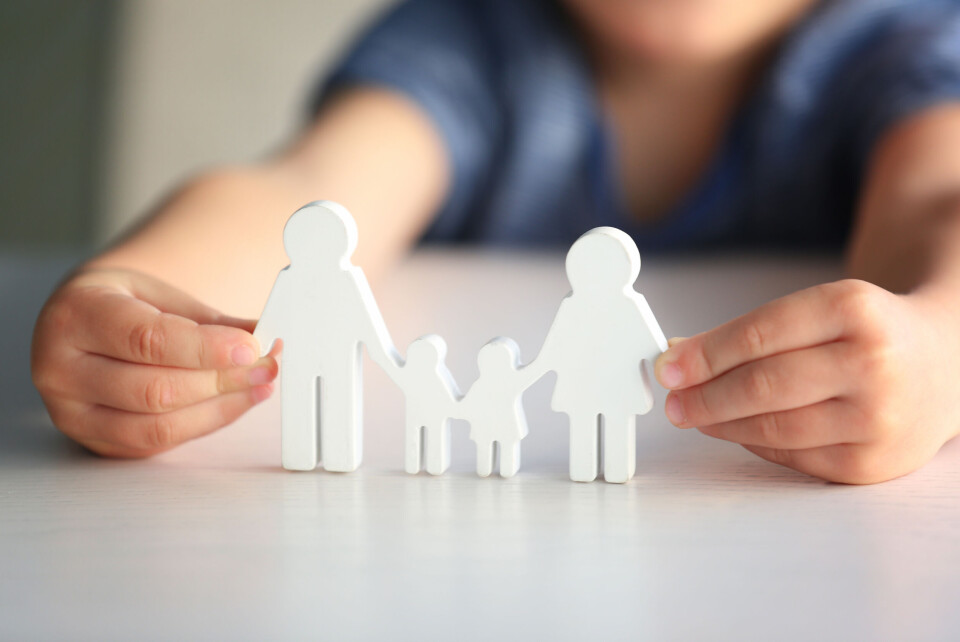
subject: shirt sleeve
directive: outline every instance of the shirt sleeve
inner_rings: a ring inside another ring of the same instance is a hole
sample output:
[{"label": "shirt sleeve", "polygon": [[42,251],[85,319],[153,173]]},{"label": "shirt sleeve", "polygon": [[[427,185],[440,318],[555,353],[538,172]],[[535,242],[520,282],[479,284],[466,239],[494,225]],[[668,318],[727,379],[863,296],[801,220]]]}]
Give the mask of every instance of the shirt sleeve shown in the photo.
[{"label": "shirt sleeve", "polygon": [[902,15],[899,24],[885,32],[878,33],[876,42],[847,75],[848,80],[845,94],[849,102],[847,126],[852,138],[852,150],[861,173],[866,169],[875,147],[890,130],[900,122],[928,108],[951,101],[960,101],[960,2],[950,1],[918,3],[909,15]]},{"label": "shirt sleeve", "polygon": [[488,26],[482,2],[471,0],[408,0],[391,9],[365,32],[322,84],[312,103],[314,113],[337,89],[353,85],[372,85],[396,90],[411,99],[422,108],[441,136],[452,167],[452,183],[434,227],[437,232],[449,234],[459,227],[489,168],[501,127],[501,117],[495,90],[496,66],[495,39]]}]

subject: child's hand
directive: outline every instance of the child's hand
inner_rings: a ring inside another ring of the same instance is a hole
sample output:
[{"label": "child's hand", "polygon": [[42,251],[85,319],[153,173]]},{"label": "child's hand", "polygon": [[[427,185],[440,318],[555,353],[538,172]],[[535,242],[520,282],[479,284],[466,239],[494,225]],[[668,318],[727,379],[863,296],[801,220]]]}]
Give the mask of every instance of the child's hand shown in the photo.
[{"label": "child's hand", "polygon": [[74,277],[56,291],[40,314],[34,333],[32,357],[33,378],[54,423],[66,434],[97,453],[108,456],[141,457],[155,454],[228,424],[269,395],[278,369],[274,354],[258,360],[258,344],[250,333],[254,323],[223,316],[178,290],[147,275],[125,270],[91,270]]},{"label": "child's hand", "polygon": [[926,463],[944,443],[957,434],[960,423],[960,398],[956,368],[960,355],[956,318],[924,294],[899,296],[865,282],[848,280],[814,287],[775,301],[711,331],[675,343],[656,363],[656,378],[671,391],[666,402],[667,417],[680,428],[697,427],[706,435],[739,443],[760,457],[828,480],[850,483],[874,483],[906,474]]}]

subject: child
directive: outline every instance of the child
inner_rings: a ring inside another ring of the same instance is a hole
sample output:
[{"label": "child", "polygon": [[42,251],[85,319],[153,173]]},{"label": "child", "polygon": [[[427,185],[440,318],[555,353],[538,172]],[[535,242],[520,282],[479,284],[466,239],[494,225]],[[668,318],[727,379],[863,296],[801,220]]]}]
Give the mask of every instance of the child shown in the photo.
[{"label": "child", "polygon": [[406,361],[402,367],[389,369],[388,373],[405,394],[406,408],[405,435],[405,471],[411,474],[419,473],[423,465],[420,454],[425,454],[425,469],[432,475],[441,475],[448,469],[450,461],[450,435],[449,418],[456,416],[455,407],[462,396],[452,376],[445,365],[446,345],[442,338],[436,335],[427,335],[416,340],[409,347]]},{"label": "child", "polygon": [[[285,256],[276,241],[285,218],[302,204],[321,198],[342,202],[356,216],[362,241],[354,262],[376,279],[418,238],[508,244],[569,243],[589,228],[608,224],[630,232],[642,250],[748,247],[846,248],[849,279],[787,296],[730,323],[674,345],[657,363],[657,377],[670,390],[665,411],[677,426],[741,444],[763,458],[830,480],[864,484],[894,478],[920,467],[960,430],[960,401],[953,372],[960,354],[960,1],[950,0],[409,0],[389,13],[355,45],[318,94],[315,119],[285,151],[260,165],[220,169],[192,180],[128,238],[86,264],[54,293],[36,324],[33,377],[58,428],[96,452],[109,456],[144,457],[223,426],[268,395],[277,366],[271,356],[257,362],[251,323],[222,315],[202,301],[257,313]],[[221,293],[234,292],[243,299],[227,302]]]},{"label": "child", "polygon": [[502,478],[509,478],[516,474],[520,466],[520,442],[529,433],[521,395],[534,382],[526,367],[520,367],[520,348],[511,338],[498,337],[485,344],[478,354],[479,378],[466,394],[461,404],[460,417],[470,422],[470,438],[475,442],[477,450],[477,474],[487,478],[492,472],[495,455],[494,442],[499,446],[499,471]]}]

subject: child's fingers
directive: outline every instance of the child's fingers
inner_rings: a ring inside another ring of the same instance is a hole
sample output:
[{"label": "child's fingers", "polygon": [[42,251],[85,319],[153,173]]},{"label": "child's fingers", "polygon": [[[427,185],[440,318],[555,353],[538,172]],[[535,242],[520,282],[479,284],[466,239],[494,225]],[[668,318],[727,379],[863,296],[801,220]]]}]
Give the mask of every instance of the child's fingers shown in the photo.
[{"label": "child's fingers", "polygon": [[758,415],[808,406],[843,394],[858,382],[852,381],[846,364],[853,362],[853,346],[843,342],[836,342],[810,349],[784,353],[746,364],[698,386],[669,392],[666,402],[666,413],[671,422],[680,427],[707,426]]},{"label": "child's fingers", "polygon": [[251,333],[257,321],[228,316],[205,304],[183,291],[171,285],[144,273],[124,271],[121,278],[127,289],[133,296],[146,302],[163,312],[166,312],[190,319],[200,324],[209,325],[224,325],[240,328]]},{"label": "child's fingers", "polygon": [[282,352],[283,348],[283,339],[277,339],[266,356],[271,358],[275,360],[279,358]]},{"label": "child's fingers", "polygon": [[[98,452],[123,456],[146,456],[167,450],[179,444],[205,435],[233,422],[253,406],[268,398],[272,392],[272,384],[264,384],[242,391],[230,393],[170,412],[158,414],[135,413],[102,406],[92,406],[85,410],[77,420],[77,425],[71,436]],[[96,448],[97,442],[112,444],[118,451],[108,452],[103,448]]]},{"label": "child's fingers", "polygon": [[137,364],[92,354],[82,354],[76,366],[80,375],[70,378],[74,390],[64,391],[68,396],[94,404],[132,412],[163,413],[185,407],[216,396],[247,389],[273,381],[277,373],[277,362],[271,358],[263,358],[251,367],[222,370],[199,370]]},{"label": "child's fingers", "polygon": [[[224,325],[239,328],[252,333],[257,320],[243,319],[226,315],[194,298],[185,292],[148,274],[129,270],[119,270],[108,268],[96,268],[84,271],[76,281],[81,287],[100,286],[104,291],[108,290],[119,291],[146,302],[161,311],[187,318],[204,325]],[[110,282],[108,286],[104,287],[104,281]]]},{"label": "child's fingers", "polygon": [[132,362],[185,368],[220,369],[252,365],[256,360],[260,350],[255,338],[247,332],[233,327],[214,325],[199,325],[190,319],[172,314],[160,312],[150,304],[116,292],[103,292],[78,298],[75,309],[76,318],[69,330],[74,338],[75,345],[81,350]]},{"label": "child's fingers", "polygon": [[817,404],[780,412],[770,413],[697,428],[704,434],[715,438],[751,446],[790,450],[815,448],[843,443],[852,443],[865,439],[858,411],[849,403],[834,398]]},{"label": "child's fingers", "polygon": [[850,288],[842,282],[807,289],[771,302],[747,314],[709,331],[675,344],[658,359],[655,369],[656,376],[663,386],[670,389],[682,389],[711,380],[745,363],[789,351],[833,341],[841,337],[844,331],[843,319],[833,313]]}]

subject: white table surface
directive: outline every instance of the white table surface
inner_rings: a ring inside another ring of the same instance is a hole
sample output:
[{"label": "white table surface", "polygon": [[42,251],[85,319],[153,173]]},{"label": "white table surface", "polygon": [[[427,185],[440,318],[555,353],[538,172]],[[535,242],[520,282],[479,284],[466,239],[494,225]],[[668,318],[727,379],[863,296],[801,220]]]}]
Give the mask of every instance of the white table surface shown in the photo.
[{"label": "white table surface", "polygon": [[[528,639],[930,640],[960,638],[960,443],[951,443],[924,469],[900,480],[869,487],[832,485],[759,460],[737,446],[671,427],[662,415],[663,392],[657,392],[657,408],[638,423],[638,475],[625,486],[568,482],[566,418],[549,410],[552,375],[525,395],[532,434],[523,442],[523,467],[515,479],[477,478],[466,424],[454,424],[453,469],[441,478],[402,473],[402,397],[367,360],[365,464],[354,474],[288,473],[279,468],[279,406],[273,399],[225,430],[148,461],[109,461],[90,456],[54,431],[27,376],[28,337],[33,317],[64,262],[0,254],[0,315],[5,366],[0,373],[0,640],[215,639],[433,640]],[[500,334],[518,339],[526,361],[534,356],[566,287],[560,254],[533,255],[420,253],[377,290],[382,311],[401,350],[418,335],[437,331],[449,341],[449,367],[465,389],[476,375],[475,353],[487,339]],[[692,335],[783,293],[838,276],[837,263],[818,259],[646,258],[639,285],[668,335]]]}]

